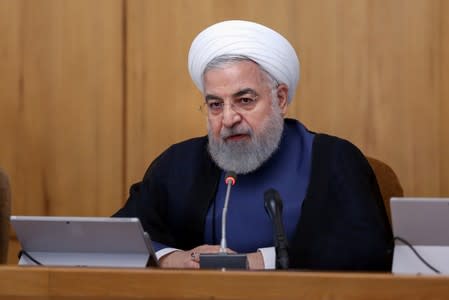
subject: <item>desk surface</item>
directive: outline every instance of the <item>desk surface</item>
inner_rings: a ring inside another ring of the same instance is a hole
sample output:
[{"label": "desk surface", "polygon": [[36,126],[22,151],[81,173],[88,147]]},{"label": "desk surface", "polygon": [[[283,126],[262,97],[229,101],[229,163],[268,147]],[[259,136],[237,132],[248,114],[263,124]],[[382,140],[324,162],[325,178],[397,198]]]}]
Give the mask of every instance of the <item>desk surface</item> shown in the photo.
[{"label": "desk surface", "polygon": [[187,270],[80,268],[58,268],[36,267],[0,266],[0,299],[140,299],[288,299],[374,299],[449,299],[449,276],[410,276],[386,274],[356,273],[287,272],[275,271],[221,271]]}]

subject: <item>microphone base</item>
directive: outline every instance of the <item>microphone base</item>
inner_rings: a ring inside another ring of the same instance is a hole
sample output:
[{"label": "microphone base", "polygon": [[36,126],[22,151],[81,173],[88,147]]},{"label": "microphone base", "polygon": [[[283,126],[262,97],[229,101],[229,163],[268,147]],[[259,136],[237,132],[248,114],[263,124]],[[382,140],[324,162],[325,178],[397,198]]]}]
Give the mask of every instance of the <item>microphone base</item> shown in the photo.
[{"label": "microphone base", "polygon": [[236,254],[221,253],[217,254],[200,254],[200,268],[203,269],[248,269],[248,263],[246,254]]}]

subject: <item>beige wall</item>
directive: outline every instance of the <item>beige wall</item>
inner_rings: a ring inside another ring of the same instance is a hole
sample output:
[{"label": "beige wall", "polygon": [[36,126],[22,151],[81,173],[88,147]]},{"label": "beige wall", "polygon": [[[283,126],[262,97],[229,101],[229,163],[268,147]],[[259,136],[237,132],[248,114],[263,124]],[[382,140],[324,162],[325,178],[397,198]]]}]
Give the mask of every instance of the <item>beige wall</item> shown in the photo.
[{"label": "beige wall", "polygon": [[449,196],[449,22],[445,12],[449,11],[449,3],[444,0],[282,0],[275,1],[243,0],[58,0],[18,1],[0,0],[0,164],[11,176],[14,214],[75,215],[110,215],[124,202],[130,183],[139,180],[151,160],[173,142],[205,133],[205,120],[197,110],[202,98],[190,80],[187,69],[187,53],[192,39],[205,26],[224,19],[248,19],[264,23],[285,35],[297,49],[301,62],[301,79],[298,93],[289,110],[290,116],[300,118],[310,130],[330,133],[349,139],[369,155],[382,159],[391,165],[398,174],[408,196]]}]

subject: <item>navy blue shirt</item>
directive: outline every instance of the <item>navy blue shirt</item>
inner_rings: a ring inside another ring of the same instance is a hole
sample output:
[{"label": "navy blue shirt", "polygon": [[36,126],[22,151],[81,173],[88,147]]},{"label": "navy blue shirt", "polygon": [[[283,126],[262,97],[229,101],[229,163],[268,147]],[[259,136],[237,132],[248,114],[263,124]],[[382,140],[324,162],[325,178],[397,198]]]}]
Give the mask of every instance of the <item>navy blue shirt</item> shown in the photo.
[{"label": "navy blue shirt", "polygon": [[[259,248],[273,246],[273,232],[272,223],[264,209],[264,192],[270,188],[277,189],[283,201],[283,217],[286,233],[289,240],[292,238],[301,214],[301,207],[305,197],[310,177],[313,138],[314,134],[310,132],[299,122],[291,124],[286,123],[284,129],[279,148],[273,154],[258,170],[245,175],[238,175],[236,183],[232,188],[228,206],[226,231],[227,245],[230,249],[242,253],[254,252]],[[205,223],[205,244],[220,244],[222,215],[226,190],[226,186],[224,182],[224,172],[222,172],[218,189],[215,199],[209,208]]]}]

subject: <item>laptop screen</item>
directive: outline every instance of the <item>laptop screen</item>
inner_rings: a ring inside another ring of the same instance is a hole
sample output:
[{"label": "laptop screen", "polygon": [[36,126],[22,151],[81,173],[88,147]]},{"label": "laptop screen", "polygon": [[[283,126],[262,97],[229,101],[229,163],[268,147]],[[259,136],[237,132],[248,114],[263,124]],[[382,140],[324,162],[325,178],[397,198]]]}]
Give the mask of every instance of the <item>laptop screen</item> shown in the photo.
[{"label": "laptop screen", "polygon": [[393,234],[395,238],[395,244],[392,269],[393,273],[404,274],[449,274],[449,198],[416,198],[406,197],[404,198],[392,198],[390,203],[392,220]]},{"label": "laptop screen", "polygon": [[22,216],[11,216],[11,222],[25,255],[22,255],[19,264],[36,264],[36,261],[43,265],[88,266],[133,267],[145,267],[151,262],[158,264],[148,235],[144,232],[139,220],[135,218],[72,217]]},{"label": "laptop screen", "polygon": [[392,198],[390,203],[392,220],[393,234],[396,237],[400,237],[406,240],[413,245],[442,245],[449,246],[449,198],[419,198],[405,197],[403,198]]}]

